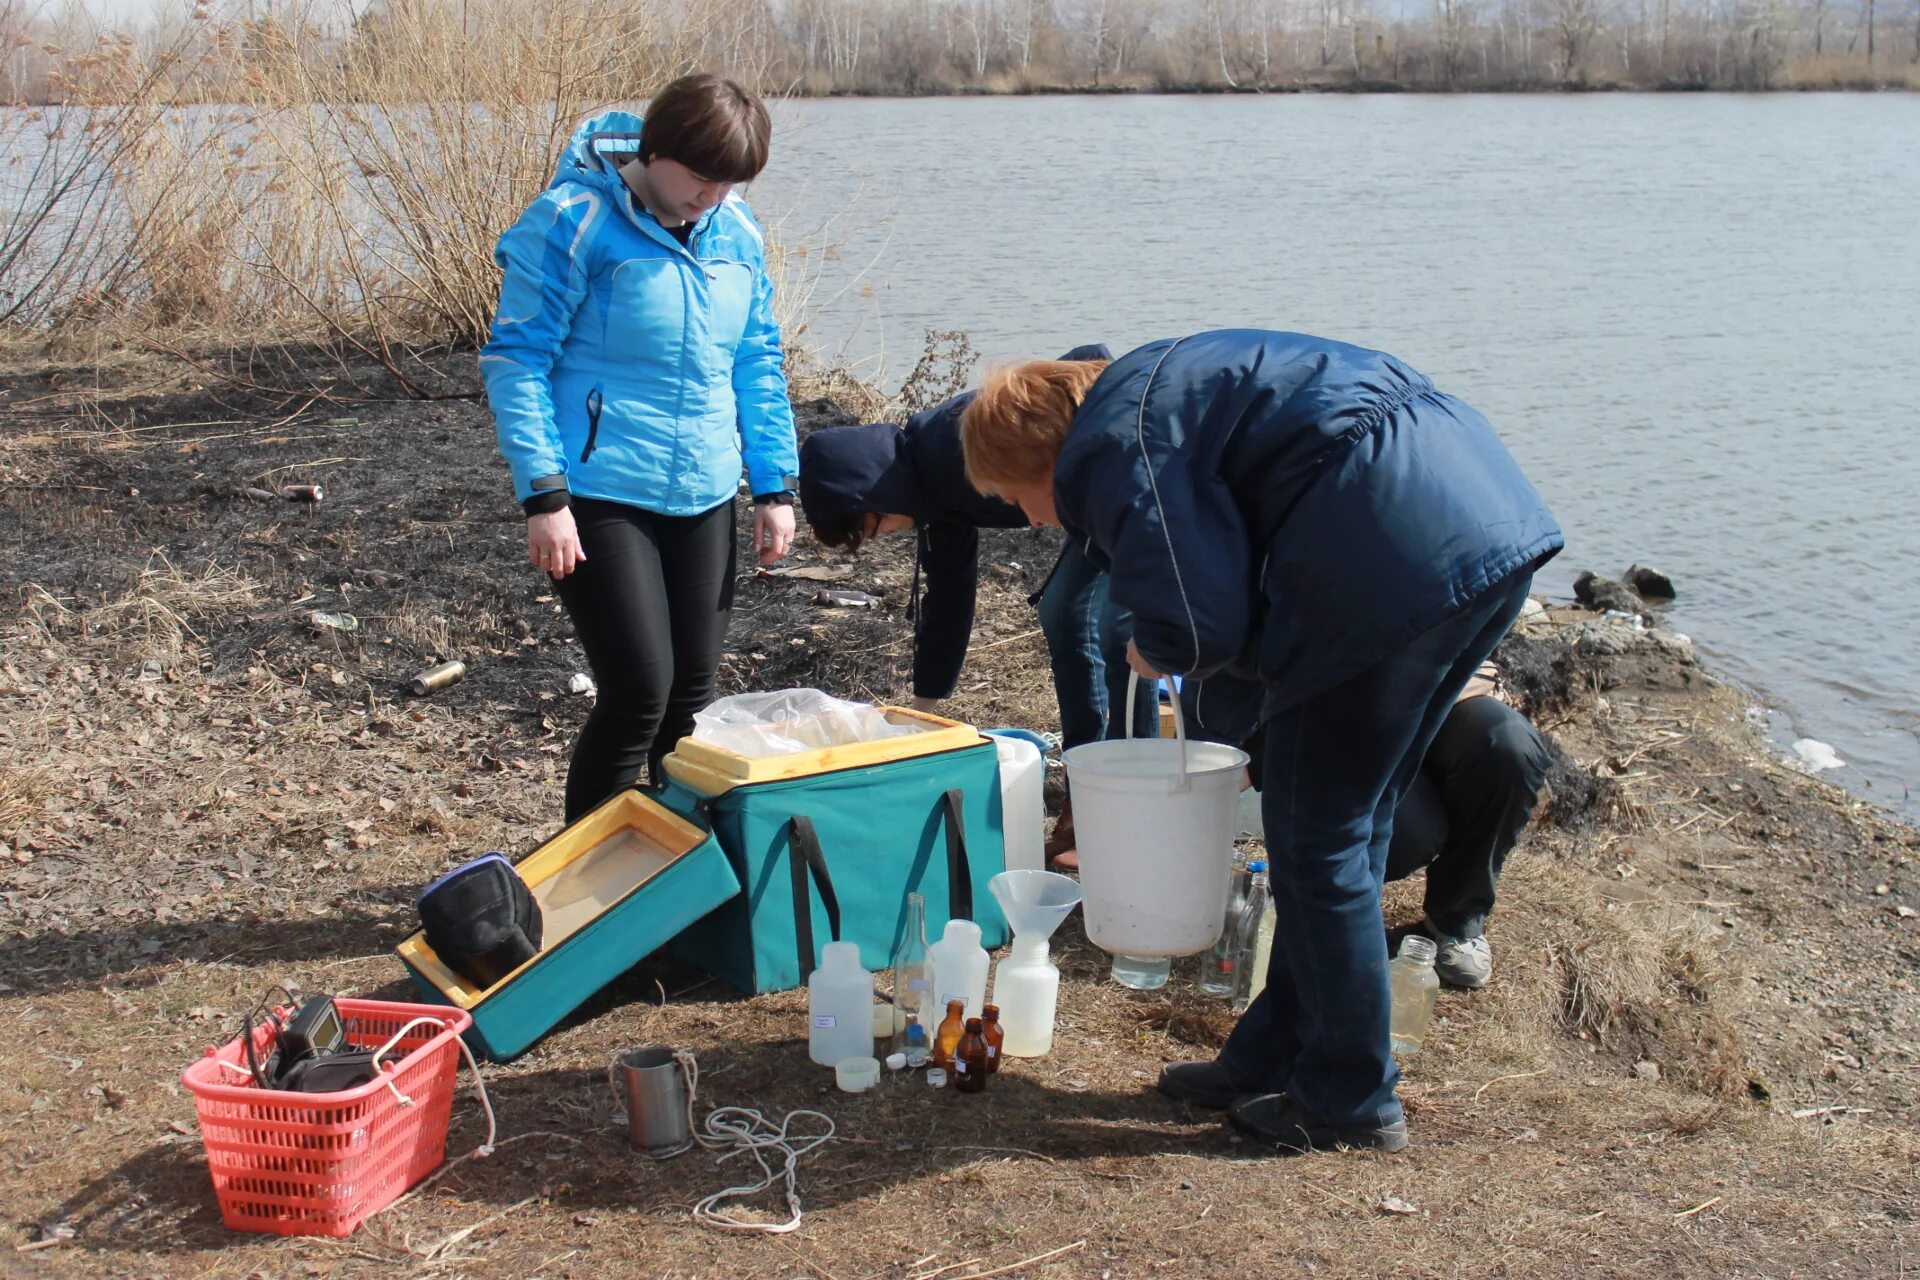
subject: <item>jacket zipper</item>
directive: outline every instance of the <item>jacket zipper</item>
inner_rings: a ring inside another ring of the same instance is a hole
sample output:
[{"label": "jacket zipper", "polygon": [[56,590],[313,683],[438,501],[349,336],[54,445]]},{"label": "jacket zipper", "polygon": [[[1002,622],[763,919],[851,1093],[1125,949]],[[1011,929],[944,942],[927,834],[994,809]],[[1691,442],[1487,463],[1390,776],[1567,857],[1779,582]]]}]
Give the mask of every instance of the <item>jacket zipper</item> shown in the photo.
[{"label": "jacket zipper", "polygon": [[589,428],[580,460],[582,464],[587,463],[595,449],[603,402],[602,390],[596,385],[587,395],[586,400]]}]

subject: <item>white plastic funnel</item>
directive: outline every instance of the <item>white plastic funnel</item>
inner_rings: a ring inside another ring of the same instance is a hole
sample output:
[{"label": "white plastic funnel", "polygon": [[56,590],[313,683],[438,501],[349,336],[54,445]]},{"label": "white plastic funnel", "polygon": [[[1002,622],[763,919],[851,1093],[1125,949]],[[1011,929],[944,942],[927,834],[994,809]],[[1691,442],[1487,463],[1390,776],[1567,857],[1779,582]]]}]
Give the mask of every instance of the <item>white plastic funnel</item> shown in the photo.
[{"label": "white plastic funnel", "polygon": [[[1118,739],[1082,744],[1064,756],[1074,811],[1088,938],[1112,954],[1151,958],[1192,955],[1211,947],[1221,934],[1229,892],[1235,809],[1246,752],[1221,744],[1186,741],[1178,699],[1174,699],[1175,739]],[[1139,680],[1136,674],[1129,689],[1129,726]]]},{"label": "white plastic funnel", "polygon": [[1046,941],[1083,898],[1080,885],[1070,877],[1049,871],[1023,869],[998,873],[989,880],[989,887],[1016,936],[1023,940]]}]

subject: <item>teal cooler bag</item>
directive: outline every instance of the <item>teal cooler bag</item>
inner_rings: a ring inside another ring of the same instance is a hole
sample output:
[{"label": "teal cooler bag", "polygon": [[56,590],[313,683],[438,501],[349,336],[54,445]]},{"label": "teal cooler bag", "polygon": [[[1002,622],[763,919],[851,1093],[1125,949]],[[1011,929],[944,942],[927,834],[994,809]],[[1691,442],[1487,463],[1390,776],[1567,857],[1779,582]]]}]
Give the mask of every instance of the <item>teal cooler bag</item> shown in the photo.
[{"label": "teal cooler bag", "polygon": [[674,943],[674,954],[750,994],[801,987],[817,962],[818,946],[833,939],[858,943],[865,968],[887,968],[904,931],[908,893],[925,895],[929,931],[935,940],[948,918],[970,918],[980,925],[987,949],[1005,944],[1009,930],[986,883],[1005,866],[997,749],[989,739],[962,748],[778,780],[740,783],[715,795],[671,777],[661,802],[711,826],[744,890],[683,933]]}]

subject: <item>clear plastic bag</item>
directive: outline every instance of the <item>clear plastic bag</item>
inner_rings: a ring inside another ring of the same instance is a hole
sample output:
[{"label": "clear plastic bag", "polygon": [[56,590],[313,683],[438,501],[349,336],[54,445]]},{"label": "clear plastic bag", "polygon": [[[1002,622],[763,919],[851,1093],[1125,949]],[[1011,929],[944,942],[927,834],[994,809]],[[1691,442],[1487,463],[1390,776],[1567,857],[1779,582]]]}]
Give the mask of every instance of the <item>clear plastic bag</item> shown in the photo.
[{"label": "clear plastic bag", "polygon": [[696,714],[693,738],[753,759],[781,755],[919,732],[933,726],[917,723],[893,724],[873,705],[840,700],[814,689],[792,689],[742,694],[720,699]]}]

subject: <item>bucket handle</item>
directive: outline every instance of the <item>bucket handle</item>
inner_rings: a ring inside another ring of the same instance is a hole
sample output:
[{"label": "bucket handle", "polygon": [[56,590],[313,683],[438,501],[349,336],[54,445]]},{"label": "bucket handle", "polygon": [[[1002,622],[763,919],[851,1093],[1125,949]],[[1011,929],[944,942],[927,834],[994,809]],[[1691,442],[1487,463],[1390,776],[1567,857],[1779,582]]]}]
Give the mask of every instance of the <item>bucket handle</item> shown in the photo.
[{"label": "bucket handle", "polygon": [[[1188,792],[1191,786],[1189,770],[1187,740],[1178,689],[1173,689],[1169,680],[1168,685],[1170,691],[1180,758],[1180,775],[1175,788],[1176,792]],[[1140,678],[1138,671],[1130,670],[1126,714],[1126,735],[1130,740],[1133,735],[1134,714]],[[1161,681],[1155,680],[1156,689]]]}]

